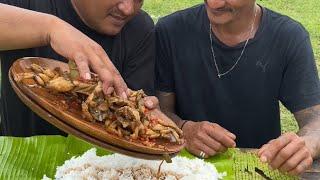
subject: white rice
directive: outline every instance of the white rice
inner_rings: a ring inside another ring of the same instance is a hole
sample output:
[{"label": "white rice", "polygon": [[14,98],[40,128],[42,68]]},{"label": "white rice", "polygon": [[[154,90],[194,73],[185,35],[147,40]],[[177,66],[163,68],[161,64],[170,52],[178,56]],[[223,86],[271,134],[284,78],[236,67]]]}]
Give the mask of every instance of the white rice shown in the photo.
[{"label": "white rice", "polygon": [[[84,179],[91,180],[95,179],[112,180],[132,180],[136,179],[143,180],[150,180],[157,179],[155,176],[150,178],[150,173],[144,174],[145,170],[140,167],[149,167],[155,175],[161,162],[162,161],[145,160],[134,158],[118,154],[109,155],[100,157],[96,155],[96,149],[91,149],[79,157],[74,157],[66,161],[62,166],[58,167],[55,175],[55,179]],[[208,180],[223,179],[221,178],[227,174],[224,173],[218,173],[214,165],[207,163],[200,159],[190,159],[182,157],[174,157],[171,163],[166,163],[164,162],[161,168],[162,175],[160,179],[171,180],[179,179],[184,180]],[[139,175],[137,178],[137,172]]]}]

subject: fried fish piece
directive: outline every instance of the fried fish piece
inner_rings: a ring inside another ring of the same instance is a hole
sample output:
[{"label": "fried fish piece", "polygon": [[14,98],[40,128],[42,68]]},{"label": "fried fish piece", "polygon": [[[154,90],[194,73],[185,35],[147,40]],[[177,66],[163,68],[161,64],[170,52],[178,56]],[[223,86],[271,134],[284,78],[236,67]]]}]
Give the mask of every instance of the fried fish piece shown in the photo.
[{"label": "fried fish piece", "polygon": [[47,88],[58,91],[59,92],[67,92],[71,91],[74,87],[74,84],[70,81],[67,80],[62,77],[59,77],[55,79],[49,81],[47,85]]}]

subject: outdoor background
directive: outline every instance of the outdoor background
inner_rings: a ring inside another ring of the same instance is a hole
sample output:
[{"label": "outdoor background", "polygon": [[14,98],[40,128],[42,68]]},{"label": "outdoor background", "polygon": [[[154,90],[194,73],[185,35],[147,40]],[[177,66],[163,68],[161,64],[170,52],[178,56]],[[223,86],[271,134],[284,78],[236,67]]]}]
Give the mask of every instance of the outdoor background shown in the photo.
[{"label": "outdoor background", "polygon": [[[257,0],[257,3],[263,6],[291,17],[296,20],[302,23],[309,32],[311,38],[314,51],[317,62],[318,70],[320,66],[320,0]],[[161,17],[174,12],[178,10],[193,6],[200,3],[204,3],[204,0],[145,0],[144,4],[143,9],[147,11],[155,21],[155,22]],[[281,119],[282,119],[282,132],[293,131],[297,131],[298,127],[296,122],[290,112],[289,112],[284,108],[282,107]]]},{"label": "outdoor background", "polygon": [[[311,38],[317,64],[319,70],[320,64],[320,0],[256,0],[259,4],[273,10],[289,16],[298,21],[302,23],[309,32]],[[178,10],[187,8],[203,2],[203,0],[145,0],[144,4],[143,9],[149,13],[156,23],[160,17],[170,14]],[[293,131],[297,131],[298,127],[296,122],[291,114],[282,106],[281,113],[282,132]],[[1,69],[0,71],[0,78],[1,76]]]}]

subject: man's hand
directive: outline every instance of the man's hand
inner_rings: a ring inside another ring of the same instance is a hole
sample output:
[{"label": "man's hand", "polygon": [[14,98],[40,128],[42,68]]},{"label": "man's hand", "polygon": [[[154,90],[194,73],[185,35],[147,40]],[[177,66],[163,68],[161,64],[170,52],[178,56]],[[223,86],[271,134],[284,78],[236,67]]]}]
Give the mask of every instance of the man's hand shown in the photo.
[{"label": "man's hand", "polygon": [[200,153],[203,152],[205,153],[205,158],[212,156],[220,152],[223,152],[227,150],[227,148],[232,148],[236,146],[235,140],[236,136],[227,130],[223,128],[217,124],[208,122],[207,121],[199,122],[188,121],[183,127],[183,131],[187,142],[186,145],[186,149],[191,153],[197,156],[200,156]]},{"label": "man's hand", "polygon": [[56,17],[51,15],[32,11],[3,4],[0,3],[0,27],[1,31],[0,40],[0,50],[7,50],[20,49],[43,46],[50,45],[55,51],[69,60],[75,61],[79,71],[81,78],[90,80],[91,76],[89,67],[98,74],[103,84],[103,90],[105,94],[110,94],[115,90],[118,95],[126,99],[127,86],[117,69],[114,66],[106,53],[101,46],[79,31],[67,23]]},{"label": "man's hand", "polygon": [[156,93],[158,98],[159,98],[161,110],[166,113],[166,115],[170,118],[183,130],[186,141],[186,149],[191,153],[197,156],[201,156],[200,153],[203,155],[204,154],[204,158],[207,158],[216,154],[217,153],[225,151],[227,148],[231,148],[236,146],[235,140],[236,136],[227,130],[223,128],[217,124],[205,121],[201,122],[185,121],[175,114],[175,94],[166,92],[157,91]]},{"label": "man's hand", "polygon": [[56,52],[70,60],[74,60],[78,68],[80,75],[80,77],[87,80],[91,78],[90,70],[89,67],[91,67],[93,71],[97,73],[103,84],[103,90],[105,94],[111,94],[115,90],[118,95],[127,98],[127,86],[117,69],[115,68],[110,59],[106,53],[101,46],[73,27],[67,23],[54,17],[51,24],[48,28],[47,41]]},{"label": "man's hand", "polygon": [[276,139],[272,140],[268,143],[261,147],[258,154],[262,162],[268,162],[272,169],[279,169],[280,171],[287,172],[290,174],[295,175],[301,174],[311,166],[313,161],[310,150],[306,145],[305,140],[294,133],[286,133]]}]

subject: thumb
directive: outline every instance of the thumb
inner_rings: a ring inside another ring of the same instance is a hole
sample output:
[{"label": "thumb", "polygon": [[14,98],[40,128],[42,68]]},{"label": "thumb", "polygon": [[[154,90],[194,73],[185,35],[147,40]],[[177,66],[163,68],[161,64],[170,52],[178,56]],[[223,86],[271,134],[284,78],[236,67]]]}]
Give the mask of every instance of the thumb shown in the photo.
[{"label": "thumb", "polygon": [[149,109],[156,109],[156,108],[160,109],[159,104],[159,103],[158,99],[154,96],[149,96],[144,98],[144,102],[145,106]]}]

